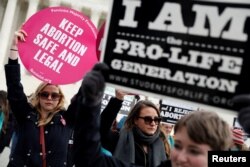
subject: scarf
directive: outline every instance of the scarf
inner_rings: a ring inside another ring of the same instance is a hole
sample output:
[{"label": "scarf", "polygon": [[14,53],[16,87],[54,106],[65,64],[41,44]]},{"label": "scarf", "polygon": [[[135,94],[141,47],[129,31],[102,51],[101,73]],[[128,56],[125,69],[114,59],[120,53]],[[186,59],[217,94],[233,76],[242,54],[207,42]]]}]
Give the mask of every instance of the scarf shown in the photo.
[{"label": "scarf", "polygon": [[144,144],[148,146],[149,147],[148,152],[149,158],[149,162],[151,162],[150,167],[155,167],[159,165],[162,161],[166,160],[166,156],[165,149],[163,142],[159,137],[160,131],[158,128],[157,132],[153,135],[149,136],[144,134],[139,128],[135,127],[131,130],[127,130],[124,128],[120,131],[120,135],[116,148],[114,152],[114,157],[115,157],[125,162],[130,162],[131,164],[135,164],[135,138],[139,143],[140,144]]}]

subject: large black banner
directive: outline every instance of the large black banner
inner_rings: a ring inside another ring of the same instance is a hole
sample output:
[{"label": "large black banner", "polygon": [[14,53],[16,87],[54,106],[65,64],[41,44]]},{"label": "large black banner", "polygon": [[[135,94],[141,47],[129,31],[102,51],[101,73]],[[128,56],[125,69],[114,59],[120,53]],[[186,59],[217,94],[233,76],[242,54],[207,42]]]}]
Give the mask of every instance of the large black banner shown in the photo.
[{"label": "large black banner", "polygon": [[118,85],[144,92],[156,94],[161,96],[169,96],[229,109],[232,109],[232,104],[230,100],[235,94],[246,93],[250,93],[250,76],[249,72],[250,62],[249,58],[250,52],[249,38],[250,24],[250,0],[157,0],[153,1],[147,0],[113,0],[112,12],[106,26],[107,30],[103,55],[102,60],[108,64],[110,68],[106,81],[112,85]]}]

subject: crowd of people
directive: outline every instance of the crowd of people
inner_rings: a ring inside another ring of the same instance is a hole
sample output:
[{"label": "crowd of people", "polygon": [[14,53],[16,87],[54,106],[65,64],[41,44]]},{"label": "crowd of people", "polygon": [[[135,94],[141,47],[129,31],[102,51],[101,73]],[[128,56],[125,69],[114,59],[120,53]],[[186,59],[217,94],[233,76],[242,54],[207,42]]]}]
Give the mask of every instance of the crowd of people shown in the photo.
[{"label": "crowd of people", "polygon": [[117,126],[116,118],[122,106],[125,96],[129,94],[128,92],[116,89],[116,95],[109,102],[101,114],[101,104],[105,87],[105,74],[108,68],[104,63],[97,63],[90,72],[85,75],[81,85],[77,94],[73,96],[69,107],[65,108],[65,96],[60,86],[43,82],[39,85],[31,97],[26,95],[21,81],[20,66],[18,59],[17,46],[17,42],[24,42],[27,34],[24,30],[18,30],[15,35],[9,56],[8,62],[5,66],[5,73],[6,77],[7,91],[0,91],[0,154],[5,147],[11,146],[11,151],[9,159],[8,167],[19,167],[23,166],[30,167],[70,167],[74,166],[79,167],[121,167],[143,166],[146,167],[178,167],[182,166],[199,167],[208,167],[208,151],[250,151],[244,142],[244,131],[250,134],[250,95],[239,95],[233,99],[239,113],[239,121],[244,130],[232,128],[221,118],[213,112],[205,111],[194,111],[189,114],[182,117],[175,125],[162,122],[159,107],[149,100],[138,100],[120,126]]},{"label": "crowd of people", "polygon": [[[117,136],[118,139],[113,156],[107,156],[101,153],[101,146],[105,146],[104,144],[107,138],[103,132],[102,126],[106,113],[102,112],[100,117],[100,110],[102,93],[97,93],[89,97],[86,96],[90,86],[88,82],[95,82],[99,84],[92,84],[92,89],[94,89],[98,92],[99,88],[93,88],[94,85],[106,84],[104,83],[102,73],[94,70],[86,75],[82,83],[83,90],[81,89],[82,96],[86,99],[90,98],[94,101],[100,101],[95,105],[91,105],[88,103],[92,100],[84,101],[80,100],[81,102],[78,110],[77,120],[74,132],[74,161],[76,166],[102,166],[106,167],[133,166],[142,166],[175,167],[182,166],[203,167],[208,165],[208,151],[224,151],[229,150],[232,144],[232,135],[230,127],[223,119],[213,112],[203,111],[195,111],[181,118],[174,127],[174,146],[171,151],[169,159],[164,158],[160,159],[161,155],[155,160],[150,151],[154,152],[155,147],[165,148],[163,142],[159,137],[152,142],[152,144],[147,142],[160,133],[159,127],[160,123],[158,112],[158,108],[152,103],[143,101],[139,101],[131,110],[128,117],[125,122],[124,127]],[[139,153],[140,151],[144,153],[144,164],[140,164],[141,157]],[[110,126],[112,123],[113,118],[110,118]],[[116,154],[116,148],[118,150],[120,154]],[[110,110],[108,112],[114,112],[116,111]],[[158,154],[163,155],[160,151]],[[105,64],[97,64],[101,66]],[[157,164],[153,164],[156,162],[160,162]]]}]

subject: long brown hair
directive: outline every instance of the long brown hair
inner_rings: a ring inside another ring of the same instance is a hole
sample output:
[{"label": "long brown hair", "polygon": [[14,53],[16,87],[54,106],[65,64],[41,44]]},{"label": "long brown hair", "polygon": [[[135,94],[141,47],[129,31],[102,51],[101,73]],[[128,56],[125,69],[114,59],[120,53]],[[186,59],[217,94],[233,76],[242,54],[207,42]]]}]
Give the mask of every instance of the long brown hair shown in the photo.
[{"label": "long brown hair", "polygon": [[168,135],[170,134],[166,134],[165,130],[162,126],[161,124],[160,129],[161,131],[160,136],[163,141],[164,145],[167,158],[170,159],[171,147],[168,141]]},{"label": "long brown hair", "polygon": [[[62,91],[62,90],[59,85],[54,85],[55,86],[59,89],[59,93],[61,94],[61,97],[58,104],[55,108],[49,115],[47,118],[48,119],[43,120],[39,120],[38,122],[38,126],[45,125],[50,122],[54,115],[60,111],[65,109],[64,104],[65,106],[65,97]],[[54,84],[51,84],[43,82],[43,83],[40,84],[37,88],[34,94],[31,95],[33,96],[29,98],[31,99],[30,101],[31,105],[40,113],[41,113],[41,109],[39,95],[40,92],[43,91],[44,88],[49,85],[53,85]]]},{"label": "long brown hair", "polygon": [[10,108],[7,98],[7,92],[3,90],[0,90],[0,104],[2,112],[3,112],[4,118],[2,129],[3,132],[6,133],[7,125],[8,125],[9,117]]}]

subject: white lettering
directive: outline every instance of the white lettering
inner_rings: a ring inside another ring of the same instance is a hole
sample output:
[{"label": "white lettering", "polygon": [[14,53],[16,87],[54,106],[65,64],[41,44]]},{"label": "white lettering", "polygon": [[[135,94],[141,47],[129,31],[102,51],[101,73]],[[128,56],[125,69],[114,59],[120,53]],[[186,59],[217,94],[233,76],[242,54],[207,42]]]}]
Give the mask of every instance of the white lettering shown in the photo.
[{"label": "white lettering", "polygon": [[134,28],[137,27],[138,21],[135,21],[134,18],[135,13],[136,9],[136,8],[141,6],[141,1],[135,0],[123,0],[123,6],[125,6],[125,15],[123,19],[119,21],[119,26],[134,27]]}]

